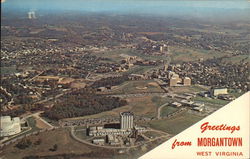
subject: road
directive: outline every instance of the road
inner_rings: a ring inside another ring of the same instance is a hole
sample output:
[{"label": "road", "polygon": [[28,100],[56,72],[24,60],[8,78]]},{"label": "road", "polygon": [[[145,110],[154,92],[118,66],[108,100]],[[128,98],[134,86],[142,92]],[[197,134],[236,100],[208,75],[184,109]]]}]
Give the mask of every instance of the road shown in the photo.
[{"label": "road", "polygon": [[45,120],[44,119],[40,117],[40,114],[44,112],[42,111],[37,112],[32,114],[30,114],[26,116],[21,119],[21,122],[26,120],[27,118],[32,117],[36,118],[40,120],[50,127],[50,128],[54,128],[54,126],[53,126]]},{"label": "road", "polygon": [[161,119],[161,109],[169,104],[170,103],[166,103],[162,105],[158,108],[157,113],[157,119]]}]

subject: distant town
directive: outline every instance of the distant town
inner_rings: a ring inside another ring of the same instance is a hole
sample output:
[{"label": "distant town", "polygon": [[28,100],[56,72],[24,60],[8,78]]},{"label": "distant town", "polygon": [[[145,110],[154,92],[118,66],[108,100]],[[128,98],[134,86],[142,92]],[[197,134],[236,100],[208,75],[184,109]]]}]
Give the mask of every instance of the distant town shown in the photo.
[{"label": "distant town", "polygon": [[[122,158],[129,154],[134,157],[143,154],[217,110],[249,90],[249,22],[242,22],[238,24],[213,24],[198,20],[194,26],[192,21],[168,18],[161,20],[151,17],[134,16],[130,17],[118,15],[113,16],[105,15],[83,15],[74,14],[69,16],[65,15],[41,16],[37,11],[29,11],[22,20],[16,17],[3,18],[1,26],[1,76],[0,99],[1,106],[0,153],[5,158],[21,158],[26,159],[58,157],[73,158],[106,156],[103,158],[112,158],[108,155]],[[70,16],[75,16],[73,21]]]}]

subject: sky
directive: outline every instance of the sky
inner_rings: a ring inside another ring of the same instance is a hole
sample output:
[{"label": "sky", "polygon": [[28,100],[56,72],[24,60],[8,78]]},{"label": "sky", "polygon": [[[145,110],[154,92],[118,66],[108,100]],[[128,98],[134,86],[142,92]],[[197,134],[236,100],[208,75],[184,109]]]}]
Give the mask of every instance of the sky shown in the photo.
[{"label": "sky", "polygon": [[26,11],[33,10],[43,12],[47,12],[74,11],[98,13],[105,12],[112,13],[133,14],[135,13],[140,14],[144,14],[178,16],[192,16],[201,17],[210,16],[214,17],[223,15],[227,17],[234,16],[241,16],[250,17],[250,2],[247,0],[6,0],[2,4],[2,10],[9,12]]}]

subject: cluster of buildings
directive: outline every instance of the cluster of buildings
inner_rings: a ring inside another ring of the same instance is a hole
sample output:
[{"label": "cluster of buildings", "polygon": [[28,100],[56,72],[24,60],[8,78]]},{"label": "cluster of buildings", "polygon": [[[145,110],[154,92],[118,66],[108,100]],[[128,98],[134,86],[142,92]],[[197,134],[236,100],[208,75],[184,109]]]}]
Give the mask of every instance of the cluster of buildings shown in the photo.
[{"label": "cluster of buildings", "polygon": [[20,118],[18,117],[11,118],[10,116],[0,116],[0,137],[4,137],[13,135],[17,134],[21,132],[21,127]]},{"label": "cluster of buildings", "polygon": [[175,107],[188,106],[192,108],[192,110],[199,111],[199,112],[203,111],[205,107],[204,103],[197,102],[185,100],[182,100],[178,102],[173,102],[171,105]]},{"label": "cluster of buildings", "polygon": [[178,74],[173,71],[167,69],[168,67],[169,66],[164,66],[164,70],[159,70],[157,74],[156,72],[157,78],[161,80],[160,84],[163,86],[168,86],[172,87],[181,86],[191,86],[192,82],[191,78],[186,76],[180,77],[179,74]]},{"label": "cluster of buildings", "polygon": [[158,42],[146,39],[142,39],[142,42],[137,45],[137,49],[141,51],[143,51],[144,54],[160,55],[164,55],[168,53],[169,52],[169,48],[167,44],[160,42]]},{"label": "cluster of buildings", "polygon": [[229,94],[228,93],[228,89],[226,88],[219,88],[213,87],[209,90],[211,91],[203,92],[199,93],[200,96],[205,97],[209,97],[216,98],[224,100],[230,101],[235,99],[235,97]]},{"label": "cluster of buildings", "polygon": [[190,86],[191,84],[191,78],[186,76],[185,76],[181,78],[175,71],[174,73],[175,67],[173,65],[167,66],[169,65],[165,65],[164,68],[164,72],[166,73],[168,85],[171,87],[176,86]]},{"label": "cluster of buildings", "polygon": [[134,125],[134,117],[133,113],[129,112],[123,112],[121,113],[120,114],[120,123],[119,128],[106,128],[103,126],[99,126],[89,127],[87,130],[87,134],[88,136],[99,137],[99,138],[94,139],[93,138],[92,143],[100,145],[104,145],[102,144],[107,143],[110,145],[118,145],[125,142],[121,141],[121,137],[129,138],[130,137],[135,137],[140,133],[146,130],[144,127],[139,127]]}]

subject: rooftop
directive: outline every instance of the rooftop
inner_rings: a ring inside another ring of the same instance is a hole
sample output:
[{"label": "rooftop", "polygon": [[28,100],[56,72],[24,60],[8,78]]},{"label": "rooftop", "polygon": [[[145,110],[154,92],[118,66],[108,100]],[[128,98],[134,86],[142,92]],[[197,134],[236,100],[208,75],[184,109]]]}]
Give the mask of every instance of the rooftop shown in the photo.
[{"label": "rooftop", "polygon": [[133,115],[131,116],[135,115],[131,112],[121,112],[120,115],[125,116],[130,116]]}]

